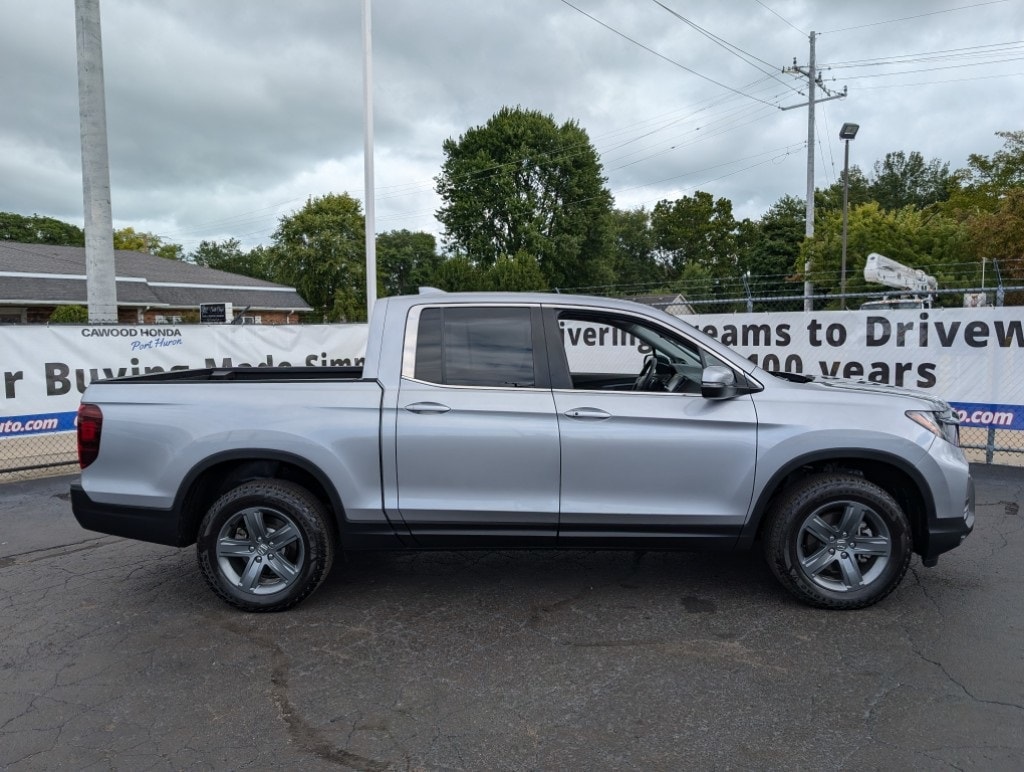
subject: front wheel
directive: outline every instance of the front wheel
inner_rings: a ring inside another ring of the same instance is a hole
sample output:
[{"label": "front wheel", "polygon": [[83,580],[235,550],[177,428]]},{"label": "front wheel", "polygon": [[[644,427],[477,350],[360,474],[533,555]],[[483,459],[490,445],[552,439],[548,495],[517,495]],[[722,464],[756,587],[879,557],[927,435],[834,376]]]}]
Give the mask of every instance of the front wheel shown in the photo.
[{"label": "front wheel", "polygon": [[807,478],[783,496],[772,509],[764,543],[766,557],[773,572],[784,587],[800,600],[816,607],[836,609],[861,609],[880,601],[896,588],[905,574],[911,557],[911,534],[907,516],[892,497],[878,486],[858,476],[846,474],[822,474]]},{"label": "front wheel", "polygon": [[329,572],[333,558],[333,540],[325,509],[321,502],[306,489],[288,481],[267,479],[246,482],[224,494],[208,510],[201,524],[197,541],[197,557],[206,582],[214,592],[231,605],[249,611],[281,611],[296,605],[316,589]]}]

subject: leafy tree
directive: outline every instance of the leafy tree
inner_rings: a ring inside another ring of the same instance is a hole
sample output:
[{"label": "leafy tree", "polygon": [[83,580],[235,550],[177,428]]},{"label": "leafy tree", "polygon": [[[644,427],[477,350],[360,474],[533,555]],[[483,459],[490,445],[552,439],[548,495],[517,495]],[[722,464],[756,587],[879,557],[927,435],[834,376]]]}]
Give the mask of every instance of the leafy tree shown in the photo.
[{"label": "leafy tree", "polygon": [[1024,278],[1024,186],[1009,189],[1000,199],[994,212],[981,211],[969,217],[965,222],[965,226],[969,232],[971,241],[975,246],[979,257],[998,260],[1003,279],[1012,278],[1018,285]]},{"label": "leafy tree", "polygon": [[489,289],[489,282],[485,271],[464,255],[456,255],[443,260],[435,270],[430,281],[430,285],[449,292],[466,291],[479,291]]},{"label": "leafy tree", "polygon": [[447,139],[443,145],[445,160],[436,182],[443,203],[437,214],[446,231],[446,246],[485,268],[503,256],[524,253],[535,256],[550,287],[586,286],[610,282],[611,235],[608,227],[613,198],[605,187],[600,160],[585,131],[573,120],[558,126],[551,116],[520,108],[503,108],[484,125],[472,128],[457,140]]},{"label": "leafy tree", "polygon": [[696,263],[690,263],[684,266],[674,285],[678,287],[680,292],[686,300],[692,304],[694,309],[698,313],[713,313],[719,311],[711,301],[715,300],[717,295],[715,278],[707,267]]},{"label": "leafy tree", "polygon": [[[943,290],[962,285],[962,275],[957,266],[975,257],[968,228],[950,218],[909,206],[895,211],[883,211],[878,203],[872,202],[849,210],[847,246],[847,291],[851,293],[886,291],[881,285],[865,283],[862,272],[869,253],[876,252],[935,276]],[[793,270],[802,276],[804,262],[809,256],[812,266],[811,278],[817,292],[833,293],[838,291],[841,283],[842,213],[830,213],[816,230],[814,239],[805,241]],[[955,298],[949,297],[945,302],[954,303]],[[832,306],[838,307],[838,300]]]},{"label": "leafy tree", "polygon": [[437,253],[435,236],[424,232],[412,232],[404,229],[378,234],[376,244],[377,274],[382,296],[388,296],[415,293],[420,286],[429,285],[430,278],[443,259]]},{"label": "leafy tree", "polygon": [[1024,186],[1024,131],[995,133],[1004,140],[1004,147],[990,157],[978,154],[970,154],[967,168],[958,170],[955,176],[960,188],[951,196],[945,211],[953,216],[967,217],[981,211],[995,212],[999,207],[1001,197],[1012,189]]},{"label": "leafy tree", "polygon": [[[815,228],[822,217],[833,211],[842,211],[843,204],[844,182],[841,175],[834,183],[826,188],[815,190]],[[854,165],[849,168],[849,188],[847,192],[848,204],[850,208],[872,201],[870,182],[859,166]]]},{"label": "leafy tree", "polygon": [[64,305],[56,307],[49,317],[49,321],[53,323],[76,324],[88,324],[89,320],[88,308],[80,305]]},{"label": "leafy tree", "polygon": [[1004,191],[1010,188],[1024,186],[1024,131],[1016,131],[1010,132],[1002,131],[995,134],[1004,140],[1004,148],[989,157],[978,154],[970,154],[968,161],[968,167],[961,179],[966,187],[983,187],[998,191]]},{"label": "leafy tree", "polygon": [[326,321],[360,321],[366,319],[365,298],[365,226],[360,202],[345,193],[310,198],[300,210],[282,218],[272,237],[274,243],[269,252],[270,264],[276,280],[293,286],[314,310],[316,316]]},{"label": "leafy tree", "polygon": [[249,252],[242,251],[239,240],[231,238],[221,242],[204,240],[188,257],[189,261],[201,266],[265,280],[273,281],[274,278],[267,249],[259,245]]},{"label": "leafy tree", "polygon": [[167,242],[160,236],[147,232],[137,232],[130,226],[113,231],[113,245],[115,250],[124,250],[141,252],[170,259],[183,259],[184,251],[181,245]]},{"label": "leafy tree", "polygon": [[0,240],[12,241],[21,243],[46,244],[65,246],[84,246],[84,231],[77,226],[56,219],[35,214],[27,216],[6,212],[0,212]]},{"label": "leafy tree", "polygon": [[495,291],[512,292],[539,291],[547,288],[547,282],[534,256],[521,252],[512,257],[504,256],[499,258],[487,270],[485,280],[487,288]]},{"label": "leafy tree", "polygon": [[698,265],[704,268],[714,277],[735,277],[737,272],[737,243],[738,225],[732,214],[732,204],[727,198],[714,199],[710,193],[699,191],[691,197],[685,196],[675,201],[662,200],[656,204],[651,216],[651,224],[655,245],[661,259],[668,267],[672,276],[679,277],[687,265]]},{"label": "leafy tree", "polygon": [[650,287],[664,284],[666,280],[665,267],[657,260],[649,213],[643,207],[633,210],[614,210],[611,215],[611,226],[613,238],[613,268],[617,285],[639,291],[644,287]]},{"label": "leafy tree", "polygon": [[908,155],[901,151],[888,153],[883,161],[875,161],[874,176],[869,188],[870,196],[885,210],[894,210],[909,206],[922,208],[948,199],[954,183],[948,164],[935,159],[926,164],[921,153],[914,151]]},{"label": "leafy tree", "polygon": [[[749,282],[751,294],[758,297],[800,294],[801,290],[792,278],[792,269],[799,255],[805,236],[805,202],[801,199],[787,195],[775,202],[760,220],[752,223],[746,220],[740,223],[739,239],[740,247],[739,268],[740,272],[749,272]],[[785,308],[795,310],[801,307],[802,301],[787,301]],[[783,310],[782,306],[772,305],[773,310]]]}]

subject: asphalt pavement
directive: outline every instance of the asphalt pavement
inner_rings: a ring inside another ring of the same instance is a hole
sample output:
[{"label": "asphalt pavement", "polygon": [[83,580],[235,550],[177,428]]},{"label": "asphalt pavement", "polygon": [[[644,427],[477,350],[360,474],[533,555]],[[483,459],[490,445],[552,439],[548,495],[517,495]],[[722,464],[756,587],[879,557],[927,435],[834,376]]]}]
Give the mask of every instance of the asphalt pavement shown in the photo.
[{"label": "asphalt pavement", "polygon": [[68,477],[0,484],[0,767],[7,770],[94,769],[319,769],[398,770],[956,769],[1013,770],[1024,768],[1024,595],[1022,591],[1024,470],[979,467],[976,533],[929,570],[915,557],[902,587],[872,609],[833,613],[800,606],[777,585],[759,555],[542,551],[357,555],[336,565],[326,583],[300,606],[284,614],[252,615],[230,609],[204,587],[193,552],[84,532],[70,514]]}]

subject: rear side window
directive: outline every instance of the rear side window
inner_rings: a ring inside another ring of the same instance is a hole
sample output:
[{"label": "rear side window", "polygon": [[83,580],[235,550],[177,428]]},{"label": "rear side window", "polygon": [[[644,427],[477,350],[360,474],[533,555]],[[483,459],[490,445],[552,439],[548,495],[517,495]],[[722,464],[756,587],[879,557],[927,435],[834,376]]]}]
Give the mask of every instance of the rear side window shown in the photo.
[{"label": "rear side window", "polygon": [[504,387],[533,387],[536,382],[532,336],[531,311],[527,308],[493,308],[453,307],[424,309],[420,316],[417,334],[414,377],[419,380],[448,385]]}]

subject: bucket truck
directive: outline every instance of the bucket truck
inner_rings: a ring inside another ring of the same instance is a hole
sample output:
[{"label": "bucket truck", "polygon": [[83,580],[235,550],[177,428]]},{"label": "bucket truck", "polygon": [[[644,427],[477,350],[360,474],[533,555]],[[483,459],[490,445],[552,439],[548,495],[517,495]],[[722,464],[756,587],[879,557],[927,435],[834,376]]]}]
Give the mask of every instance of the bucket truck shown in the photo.
[{"label": "bucket truck", "polygon": [[864,278],[866,282],[881,284],[911,294],[902,294],[898,297],[887,297],[881,300],[867,302],[861,305],[862,309],[930,308],[933,300],[932,293],[936,292],[938,287],[936,278],[919,269],[909,267],[878,253],[870,253],[867,259],[864,270]]}]

